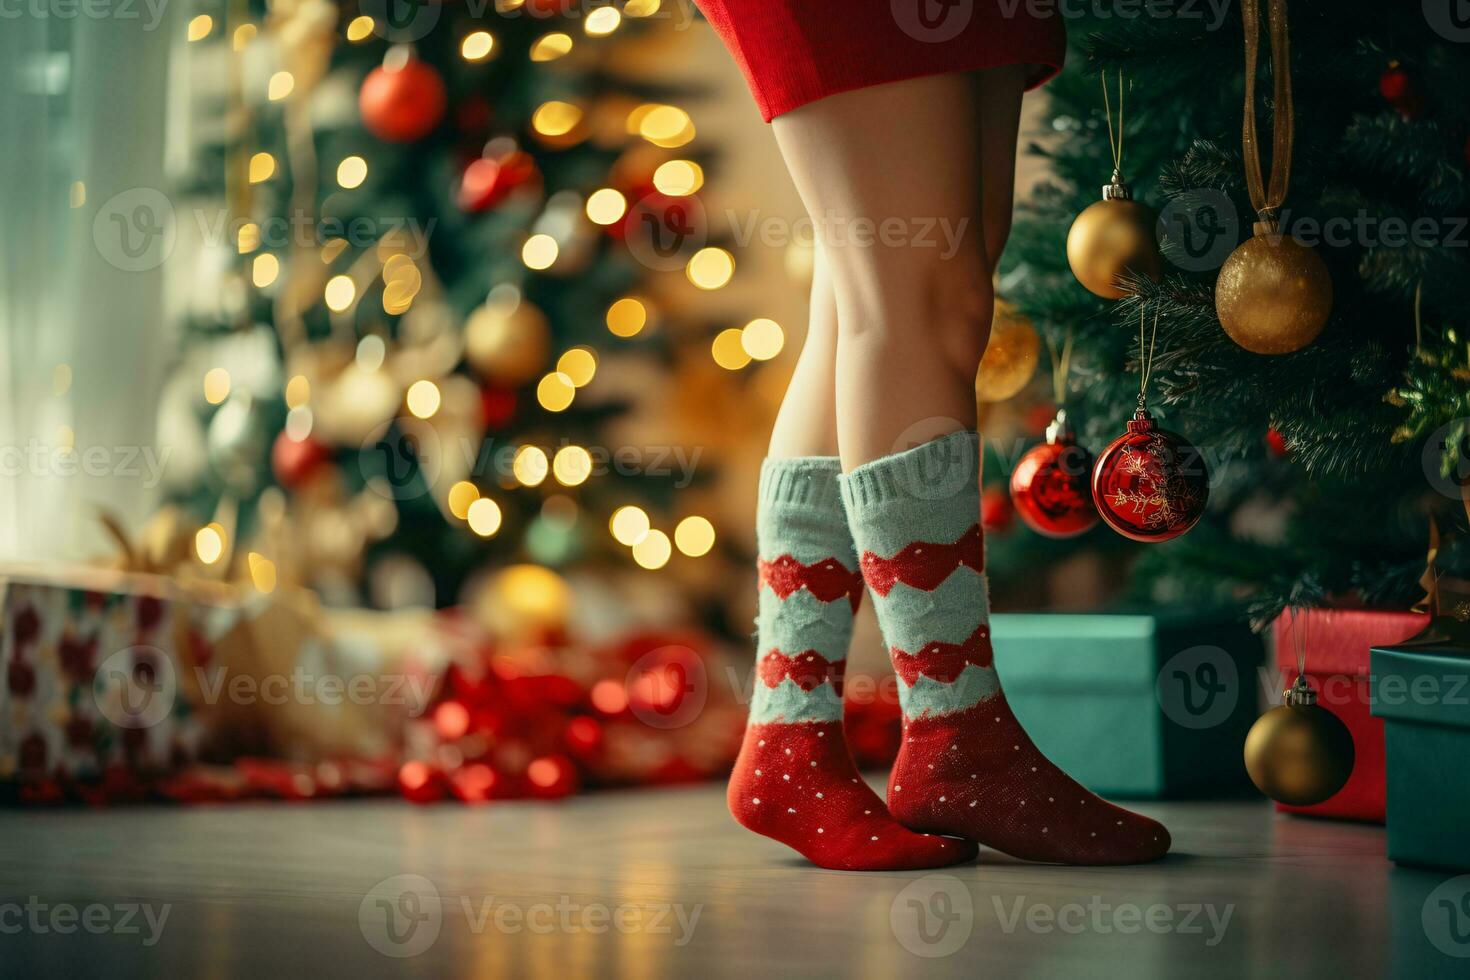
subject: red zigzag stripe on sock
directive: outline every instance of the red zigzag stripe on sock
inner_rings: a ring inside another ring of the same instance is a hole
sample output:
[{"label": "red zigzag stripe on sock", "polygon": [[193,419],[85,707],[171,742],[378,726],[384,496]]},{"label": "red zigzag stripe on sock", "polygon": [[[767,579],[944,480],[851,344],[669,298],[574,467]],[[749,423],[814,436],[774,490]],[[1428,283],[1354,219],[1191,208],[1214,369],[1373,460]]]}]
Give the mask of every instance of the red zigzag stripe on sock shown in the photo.
[{"label": "red zigzag stripe on sock", "polygon": [[993,653],[987,624],[982,623],[966,640],[958,644],[932,642],[913,655],[893,646],[890,651],[895,670],[907,686],[912,687],[920,674],[946,684],[954,682],[969,664],[989,669],[993,664]]},{"label": "red zigzag stripe on sock", "polygon": [[829,661],[817,651],[810,650],[797,654],[786,654],[773,648],[761,658],[758,665],[758,677],[769,688],[774,689],[788,676],[804,691],[810,692],[825,681],[830,682],[836,693],[841,696],[846,660]]},{"label": "red zigzag stripe on sock", "polygon": [[771,561],[758,560],[759,584],[770,588],[783,600],[803,587],[820,601],[830,602],[847,595],[854,613],[860,604],[863,587],[863,577],[860,571],[850,571],[839,562],[830,558],[808,565],[803,564],[787,553]]},{"label": "red zigzag stripe on sock", "polygon": [[961,566],[967,566],[978,572],[984,572],[984,547],[980,525],[975,524],[952,544],[923,542],[911,543],[892,557],[885,559],[872,552],[865,552],[860,559],[861,569],[868,586],[885,598],[898,582],[930,592]]}]

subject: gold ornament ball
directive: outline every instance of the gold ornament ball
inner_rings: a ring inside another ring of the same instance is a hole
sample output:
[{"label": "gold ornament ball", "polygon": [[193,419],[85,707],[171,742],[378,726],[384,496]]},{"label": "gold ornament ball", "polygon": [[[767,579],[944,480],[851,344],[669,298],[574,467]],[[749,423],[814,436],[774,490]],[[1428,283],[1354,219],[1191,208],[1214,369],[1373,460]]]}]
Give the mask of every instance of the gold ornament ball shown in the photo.
[{"label": "gold ornament ball", "polygon": [[1315,251],[1290,236],[1258,232],[1229,255],[1218,276],[1215,296],[1218,317],[1226,333],[1241,347],[1256,354],[1286,354],[1307,346],[1319,335],[1332,309],[1333,285],[1326,266]]},{"label": "gold ornament ball", "polygon": [[544,314],[528,301],[519,299],[512,301],[491,301],[477,308],[468,318],[465,328],[465,358],[480,377],[510,386],[516,386],[525,383],[545,370],[550,351],[549,329]]},{"label": "gold ornament ball", "polygon": [[1037,333],[1031,322],[1007,302],[997,298],[990,336],[976,376],[975,385],[977,398],[983,402],[998,402],[1011,398],[1022,390],[1034,375],[1038,364],[1040,343]]},{"label": "gold ornament ball", "polygon": [[1281,803],[1293,806],[1311,806],[1327,800],[1343,787],[1354,769],[1355,751],[1351,733],[1335,714],[1319,705],[1313,704],[1284,704],[1271,709],[1259,718],[1248,733],[1244,747],[1244,761],[1252,781],[1264,794]]},{"label": "gold ornament ball", "polygon": [[1074,274],[1081,284],[1094,294],[1107,299],[1119,299],[1131,294],[1119,282],[1126,273],[1157,280],[1163,272],[1156,236],[1157,215],[1150,207],[1128,198],[1114,197],[1092,203],[1077,216],[1068,234],[1066,248],[1069,263]]},{"label": "gold ornament ball", "polygon": [[504,567],[472,590],[469,603],[474,618],[491,636],[510,642],[536,642],[548,632],[564,628],[573,602],[571,587],[556,571],[538,565],[521,564]]}]

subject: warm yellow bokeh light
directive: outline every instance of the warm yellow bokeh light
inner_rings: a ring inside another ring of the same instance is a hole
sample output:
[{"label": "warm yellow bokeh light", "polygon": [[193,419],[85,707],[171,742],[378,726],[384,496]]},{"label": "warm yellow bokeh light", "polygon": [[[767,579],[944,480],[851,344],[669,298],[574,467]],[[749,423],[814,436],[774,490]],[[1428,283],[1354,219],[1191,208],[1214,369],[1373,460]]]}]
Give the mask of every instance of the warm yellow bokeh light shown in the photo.
[{"label": "warm yellow bokeh light", "polygon": [[583,114],[582,108],[570,103],[552,100],[543,104],[536,109],[532,117],[532,129],[542,135],[552,137],[564,136],[572,131],[581,121]]},{"label": "warm yellow bokeh light", "polygon": [[263,288],[272,284],[277,278],[279,271],[279,262],[275,255],[267,252],[256,256],[252,264],[252,282],[258,288]]},{"label": "warm yellow bokeh light", "polygon": [[734,273],[734,258],[727,250],[718,247],[710,246],[701,249],[690,258],[686,268],[686,274],[691,283],[699,288],[707,290],[717,290],[728,284]]},{"label": "warm yellow bokeh light", "polygon": [[365,371],[375,371],[382,366],[386,357],[386,344],[382,337],[376,334],[367,334],[360,339],[355,350],[354,358],[358,367]]},{"label": "warm yellow bokeh light", "polygon": [[546,35],[536,41],[530,49],[530,60],[534,62],[545,62],[554,60],[563,56],[570,52],[573,47],[573,39],[567,34],[560,32],[555,32]]},{"label": "warm yellow bokeh light", "polygon": [[640,300],[630,297],[625,297],[614,302],[609,308],[606,315],[606,324],[610,332],[619,337],[633,337],[644,329],[648,319],[647,310]]},{"label": "warm yellow bokeh light", "polygon": [[346,38],[352,42],[359,42],[365,40],[372,35],[375,27],[375,20],[369,15],[359,15],[350,21],[346,29]]},{"label": "warm yellow bokeh light", "polygon": [[742,342],[743,332],[740,328],[727,328],[716,335],[711,346],[711,352],[715,361],[719,366],[728,370],[739,370],[749,364],[751,359]]},{"label": "warm yellow bokeh light", "polygon": [[274,562],[257,552],[248,552],[248,566],[252,583],[259,592],[266,594],[273,592],[277,584],[277,571]]},{"label": "warm yellow bokeh light", "polygon": [[559,371],[549,373],[542,378],[537,387],[537,402],[548,411],[559,412],[569,407],[574,399],[576,389],[569,376]]},{"label": "warm yellow bokeh light", "polygon": [[410,386],[404,399],[410,412],[417,418],[426,419],[433,417],[440,407],[442,399],[440,390],[435,383],[427,379],[420,379]]},{"label": "warm yellow bokeh light", "polygon": [[461,54],[468,61],[481,61],[488,57],[492,52],[494,45],[494,38],[488,31],[478,30],[467,35],[463,40],[461,46]]},{"label": "warm yellow bokeh light", "polygon": [[632,555],[637,564],[646,569],[656,570],[667,564],[672,554],[672,548],[669,538],[664,532],[655,529],[650,531],[636,544],[632,547]]},{"label": "warm yellow bokeh light", "polygon": [[217,405],[222,403],[229,395],[231,388],[231,379],[227,370],[222,367],[215,367],[206,372],[203,379],[203,391],[206,401],[210,404]]},{"label": "warm yellow bokeh light", "polygon": [[320,257],[323,264],[330,265],[350,245],[345,238],[329,238],[323,245],[320,252]]},{"label": "warm yellow bokeh light", "polygon": [[258,27],[254,24],[248,23],[240,26],[235,30],[233,37],[233,47],[235,51],[242,51],[250,42],[254,40],[258,33]]},{"label": "warm yellow bokeh light", "polygon": [[310,402],[311,388],[309,380],[306,376],[298,374],[289,379],[285,388],[285,401],[288,408],[298,408],[306,406]]},{"label": "warm yellow bokeh light", "polygon": [[523,446],[517,452],[512,465],[513,476],[524,486],[533,487],[540,485],[548,476],[549,464],[545,451],[536,446]]},{"label": "warm yellow bokeh light", "polygon": [[479,491],[474,484],[468,481],[457,481],[450,489],[447,495],[447,505],[452,515],[462,520],[467,518],[470,506],[481,497]]},{"label": "warm yellow bokeh light", "polygon": [[690,557],[699,557],[705,555],[713,548],[715,541],[715,530],[710,521],[702,516],[692,515],[681,520],[675,529],[674,540],[679,551]]},{"label": "warm yellow bokeh light", "polygon": [[345,158],[339,163],[336,176],[339,186],[345,189],[354,189],[358,187],[365,181],[368,171],[367,163],[362,156],[352,155]]},{"label": "warm yellow bokeh light", "polygon": [[626,546],[634,546],[647,535],[651,527],[650,517],[641,508],[633,505],[626,505],[616,509],[609,520],[609,529],[615,540]]},{"label": "warm yellow bokeh light", "polygon": [[615,31],[621,22],[621,14],[615,7],[605,6],[590,11],[583,20],[585,32],[590,36],[595,37],[605,36]]},{"label": "warm yellow bokeh light", "polygon": [[482,537],[490,537],[497,533],[502,523],[502,513],[500,507],[489,497],[479,497],[468,506],[466,518],[472,531]]},{"label": "warm yellow bokeh light", "polygon": [[758,318],[747,324],[742,331],[742,345],[746,353],[756,360],[768,360],[778,355],[784,346],[784,331],[775,321],[768,318]]},{"label": "warm yellow bokeh light", "polygon": [[522,247],[522,261],[528,268],[539,271],[550,268],[555,262],[559,253],[559,247],[555,239],[543,233],[530,236]]},{"label": "warm yellow bokeh light", "polygon": [[635,110],[638,134],[651,143],[661,147],[671,148],[685,145],[695,137],[695,128],[688,113],[677,107],[669,105],[652,105]]},{"label": "warm yellow bokeh light", "polygon": [[578,347],[570,349],[559,358],[557,364],[557,371],[566,375],[574,387],[584,387],[593,379],[597,366],[596,356],[590,348]]},{"label": "warm yellow bokeh light", "polygon": [[87,197],[86,185],[84,181],[76,180],[71,183],[69,190],[69,204],[72,209],[79,208],[85,205]]},{"label": "warm yellow bokeh light", "polygon": [[274,175],[276,166],[275,159],[269,152],[258,152],[251,157],[248,168],[248,178],[250,183],[260,183],[269,179]]},{"label": "warm yellow bokeh light", "polygon": [[558,482],[568,487],[580,485],[590,477],[592,468],[592,458],[588,450],[580,446],[565,446],[556,452],[552,465],[552,472]]},{"label": "warm yellow bokeh light", "polygon": [[696,192],[703,186],[704,176],[701,166],[691,161],[683,160],[672,160],[662,164],[654,171],[653,180],[655,188],[664,194],[671,196],[686,196]]},{"label": "warm yellow bokeh light", "polygon": [[252,221],[241,226],[237,235],[237,249],[239,254],[247,254],[259,248],[261,235],[259,226]]},{"label": "warm yellow bokeh light", "polygon": [[211,523],[197,532],[195,536],[195,551],[200,560],[206,564],[214,564],[222,557],[225,547],[225,539],[223,528],[216,523]]},{"label": "warm yellow bokeh light", "polygon": [[70,390],[73,380],[73,372],[71,366],[66,363],[59,363],[53,368],[52,377],[53,395],[60,396],[65,394]]},{"label": "warm yellow bokeh light", "polygon": [[624,15],[633,18],[641,18],[651,16],[659,10],[662,0],[627,0],[623,8]]},{"label": "warm yellow bokeh light", "polygon": [[207,14],[199,14],[188,23],[187,34],[188,41],[193,42],[206,38],[211,32],[213,28],[213,18]]},{"label": "warm yellow bokeh light", "polygon": [[269,80],[267,96],[270,101],[279,101],[288,97],[294,89],[295,83],[294,77],[290,72],[282,70],[273,74]]},{"label": "warm yellow bokeh light", "polygon": [[352,278],[344,274],[339,274],[328,280],[324,290],[324,300],[329,309],[335,312],[342,312],[349,308],[356,298],[356,287]]},{"label": "warm yellow bokeh light", "polygon": [[602,188],[593,192],[587,200],[585,209],[589,220],[599,225],[612,225],[624,216],[627,209],[627,203],[623,193],[611,188]]}]

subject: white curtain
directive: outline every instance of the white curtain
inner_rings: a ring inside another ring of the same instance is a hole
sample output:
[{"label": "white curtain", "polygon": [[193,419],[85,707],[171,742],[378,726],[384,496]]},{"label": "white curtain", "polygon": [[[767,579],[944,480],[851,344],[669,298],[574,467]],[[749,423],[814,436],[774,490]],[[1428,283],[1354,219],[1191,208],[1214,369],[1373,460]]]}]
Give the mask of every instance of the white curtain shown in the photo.
[{"label": "white curtain", "polygon": [[171,176],[165,166],[171,51],[180,43],[184,20],[175,5],[138,4],[133,18],[60,18],[27,12],[0,25],[0,217],[4,246],[0,261],[0,560],[54,560],[93,556],[106,547],[93,513],[104,505],[136,528],[157,502],[158,467],[167,463],[167,448],[153,444],[157,394],[173,345],[164,310],[164,277],[179,257],[162,258],[174,243]]}]

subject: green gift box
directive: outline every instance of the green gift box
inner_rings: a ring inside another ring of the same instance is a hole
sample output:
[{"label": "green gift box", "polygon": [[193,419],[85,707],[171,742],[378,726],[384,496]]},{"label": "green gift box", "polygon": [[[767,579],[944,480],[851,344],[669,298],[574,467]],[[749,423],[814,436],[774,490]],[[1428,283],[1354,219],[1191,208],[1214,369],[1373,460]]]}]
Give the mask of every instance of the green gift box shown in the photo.
[{"label": "green gift box", "polygon": [[1228,613],[1184,610],[1133,614],[995,614],[991,624],[996,667],[1012,709],[1040,749],[1058,765],[1093,791],[1118,797],[1161,798],[1236,794],[1250,786],[1242,758],[1243,738],[1257,715],[1256,678],[1263,658],[1263,642],[1242,619]]},{"label": "green gift box", "polygon": [[1388,857],[1400,864],[1470,871],[1470,650],[1409,644],[1373,648],[1371,652],[1372,713],[1385,722]]}]

